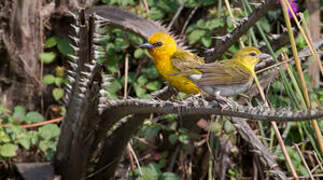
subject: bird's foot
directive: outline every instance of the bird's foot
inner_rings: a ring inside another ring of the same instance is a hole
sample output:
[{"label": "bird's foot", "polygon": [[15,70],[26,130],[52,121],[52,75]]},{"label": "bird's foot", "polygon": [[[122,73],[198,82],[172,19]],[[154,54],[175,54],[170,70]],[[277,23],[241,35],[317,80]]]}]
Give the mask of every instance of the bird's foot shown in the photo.
[{"label": "bird's foot", "polygon": [[222,95],[217,94],[216,96],[212,96],[210,100],[215,101],[215,102],[219,107],[221,110],[230,109],[236,109],[239,105],[238,103],[231,99],[226,97],[220,96]]}]

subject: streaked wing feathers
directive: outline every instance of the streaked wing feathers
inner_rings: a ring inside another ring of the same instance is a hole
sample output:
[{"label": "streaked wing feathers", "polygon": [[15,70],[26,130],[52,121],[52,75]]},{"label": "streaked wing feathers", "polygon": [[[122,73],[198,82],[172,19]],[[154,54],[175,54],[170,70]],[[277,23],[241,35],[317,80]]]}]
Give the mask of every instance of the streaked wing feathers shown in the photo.
[{"label": "streaked wing feathers", "polygon": [[183,72],[190,71],[204,64],[204,60],[196,55],[192,53],[186,51],[180,50],[178,50],[171,58],[172,65],[180,71],[178,72]]},{"label": "streaked wing feathers", "polygon": [[238,64],[232,60],[225,60],[227,61],[222,61],[214,63],[206,64],[199,67],[197,69],[202,72],[203,76],[202,77],[197,83],[201,86],[224,85],[237,84],[241,84],[248,83],[252,78],[250,73],[245,67]]}]

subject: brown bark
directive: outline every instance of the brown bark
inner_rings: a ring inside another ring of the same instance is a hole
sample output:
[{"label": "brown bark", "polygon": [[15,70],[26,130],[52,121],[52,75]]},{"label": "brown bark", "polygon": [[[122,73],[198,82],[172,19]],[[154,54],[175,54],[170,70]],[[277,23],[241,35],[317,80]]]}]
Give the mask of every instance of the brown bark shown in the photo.
[{"label": "brown bark", "polygon": [[1,96],[0,103],[10,108],[18,104],[23,105],[31,109],[35,108],[35,104],[31,99],[38,97],[41,90],[40,64],[38,60],[38,57],[43,48],[42,31],[43,31],[40,14],[41,6],[41,1],[12,0],[14,1],[4,1],[1,5],[1,12],[0,17],[3,21],[0,27],[1,28],[0,35],[4,45],[4,49],[3,54],[8,56],[3,61],[0,68],[2,69],[1,77],[8,80],[7,86],[0,81],[0,88]]}]

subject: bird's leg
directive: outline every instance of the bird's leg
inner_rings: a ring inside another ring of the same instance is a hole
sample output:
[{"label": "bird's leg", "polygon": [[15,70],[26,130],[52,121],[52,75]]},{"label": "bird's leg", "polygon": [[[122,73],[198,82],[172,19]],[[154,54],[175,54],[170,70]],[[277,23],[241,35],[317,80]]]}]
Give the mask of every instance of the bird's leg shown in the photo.
[{"label": "bird's leg", "polygon": [[222,111],[223,110],[228,108],[232,109],[236,109],[239,105],[233,100],[229,98],[221,96],[219,91],[217,91],[213,97],[213,100],[216,100],[218,104]]}]

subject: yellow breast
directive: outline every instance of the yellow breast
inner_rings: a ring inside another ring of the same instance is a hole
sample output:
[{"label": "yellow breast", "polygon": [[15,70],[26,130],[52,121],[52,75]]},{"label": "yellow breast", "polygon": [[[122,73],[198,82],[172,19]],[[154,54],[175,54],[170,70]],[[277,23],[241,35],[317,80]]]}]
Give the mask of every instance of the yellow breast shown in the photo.
[{"label": "yellow breast", "polygon": [[183,76],[179,76],[171,75],[170,74],[178,72],[178,71],[172,64],[169,57],[163,56],[159,57],[154,57],[155,66],[164,79],[169,82],[171,86],[175,87],[178,91],[183,92],[187,94],[196,94],[200,93],[199,89],[196,86],[192,81],[187,78]]}]

